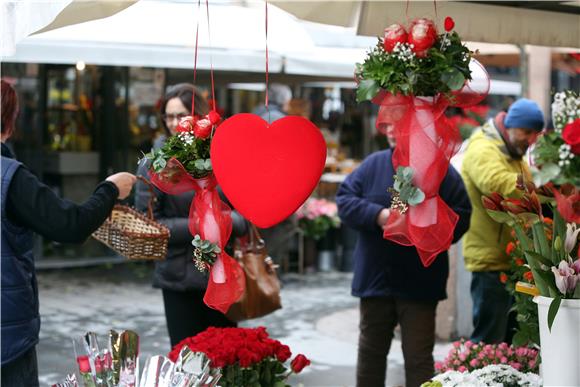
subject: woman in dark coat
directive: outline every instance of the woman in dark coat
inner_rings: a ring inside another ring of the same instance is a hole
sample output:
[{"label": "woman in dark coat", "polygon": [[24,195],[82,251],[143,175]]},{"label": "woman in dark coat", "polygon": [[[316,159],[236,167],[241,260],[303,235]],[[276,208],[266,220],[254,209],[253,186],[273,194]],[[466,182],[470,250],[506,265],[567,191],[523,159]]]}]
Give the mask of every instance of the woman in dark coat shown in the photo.
[{"label": "woman in dark coat", "polygon": [[[157,262],[152,286],[162,289],[168,331],[172,347],[184,339],[203,331],[209,327],[228,327],[236,325],[220,312],[208,307],[203,300],[208,281],[208,275],[200,272],[193,263],[193,247],[191,243],[193,237],[188,230],[188,219],[190,206],[194,196],[194,191],[178,195],[169,195],[155,189],[157,199],[153,206],[155,219],[167,226],[171,232],[166,260]],[[169,88],[161,106],[162,121],[167,135],[173,134],[181,118],[189,115],[194,93],[193,84],[179,84]],[[248,222],[237,212],[232,210],[232,238],[246,234],[248,230]],[[145,212],[150,196],[150,191],[146,184],[138,182],[136,186],[136,207]],[[197,90],[195,94],[195,115],[206,115],[209,110],[207,102]],[[137,173],[148,178],[149,163],[142,162]],[[155,149],[161,147],[167,137],[161,136],[154,144]]]}]

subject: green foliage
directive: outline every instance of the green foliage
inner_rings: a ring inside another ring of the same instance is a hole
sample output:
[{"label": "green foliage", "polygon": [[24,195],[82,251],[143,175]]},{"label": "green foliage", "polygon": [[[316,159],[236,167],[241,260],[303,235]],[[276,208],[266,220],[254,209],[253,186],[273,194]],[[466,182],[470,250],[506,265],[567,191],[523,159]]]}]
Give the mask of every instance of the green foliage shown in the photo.
[{"label": "green foliage", "polygon": [[455,32],[447,34],[448,45],[441,49],[445,34],[439,35],[435,43],[428,51],[426,57],[420,58],[415,56],[410,60],[402,60],[396,54],[385,52],[381,38],[378,43],[368,55],[363,63],[357,65],[357,74],[361,79],[357,92],[357,101],[370,100],[382,89],[394,94],[421,96],[433,96],[440,93],[449,95],[453,91],[460,90],[465,81],[471,79],[471,73],[469,69],[469,64],[471,57],[471,53],[467,47],[462,44],[459,35]]},{"label": "green foliage", "polygon": [[332,228],[338,228],[340,225],[340,219],[337,217],[333,217],[325,215],[321,215],[313,219],[303,218],[299,219],[298,225],[303,231],[305,236],[318,240],[324,237],[328,231]]},{"label": "green foliage", "polygon": [[196,234],[191,242],[194,248],[194,261],[196,266],[200,271],[204,272],[209,264],[209,266],[214,264],[216,259],[218,255],[221,251],[220,247],[216,244],[206,240],[201,239],[200,235]]},{"label": "green foliage", "polygon": [[161,148],[152,150],[143,156],[151,162],[152,168],[156,173],[160,173],[165,167],[169,159],[174,158],[181,162],[183,166],[193,177],[198,178],[205,177],[212,171],[212,167],[210,157],[210,138],[204,139],[196,138],[192,136],[193,140],[189,143],[185,142],[178,136],[170,136]]},{"label": "green foliage", "polygon": [[396,174],[394,177],[394,183],[393,187],[399,194],[400,200],[413,206],[419,204],[425,200],[425,194],[421,190],[413,185],[413,180],[414,170],[410,167],[406,167],[398,166]]},{"label": "green foliage", "polygon": [[222,372],[222,377],[220,380],[219,385],[223,387],[237,387],[241,386],[248,387],[290,387],[284,382],[288,375],[288,369],[274,358],[266,358],[259,363],[248,368],[244,368],[237,365],[230,365],[225,367]]}]

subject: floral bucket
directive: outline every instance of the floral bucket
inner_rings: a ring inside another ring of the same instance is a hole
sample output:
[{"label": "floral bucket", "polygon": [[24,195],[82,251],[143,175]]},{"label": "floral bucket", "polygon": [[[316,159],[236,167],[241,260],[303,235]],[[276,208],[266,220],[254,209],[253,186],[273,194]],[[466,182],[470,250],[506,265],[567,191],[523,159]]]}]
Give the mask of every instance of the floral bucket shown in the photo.
[{"label": "floral bucket", "polygon": [[538,304],[538,314],[540,329],[541,361],[541,373],[545,387],[556,386],[580,386],[580,299],[563,299],[550,331],[547,324],[549,307],[552,301],[549,297],[538,296],[533,299]]}]

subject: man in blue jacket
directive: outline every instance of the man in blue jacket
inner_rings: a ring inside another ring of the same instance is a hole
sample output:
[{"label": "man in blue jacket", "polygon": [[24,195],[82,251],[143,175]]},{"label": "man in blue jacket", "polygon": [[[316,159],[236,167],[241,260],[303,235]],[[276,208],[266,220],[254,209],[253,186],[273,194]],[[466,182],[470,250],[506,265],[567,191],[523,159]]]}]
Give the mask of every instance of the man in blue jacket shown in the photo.
[{"label": "man in blue jacket", "polygon": [[[396,325],[401,325],[402,346],[405,363],[406,387],[415,387],[430,379],[434,373],[432,352],[435,340],[435,316],[437,303],[446,298],[446,285],[449,269],[447,252],[440,254],[429,267],[424,267],[414,247],[402,246],[383,238],[383,228],[390,214],[391,197],[387,189],[393,186],[394,169],[392,163],[392,149],[372,154],[342,183],[337,195],[337,201],[340,217],[344,223],[358,231],[358,239],[354,254],[354,276],[352,284],[352,294],[360,299],[360,325],[357,367],[357,387],[379,387],[385,385],[387,357]],[[440,197],[460,216],[453,236],[455,243],[468,230],[471,206],[460,175],[451,166],[440,187]],[[391,149],[396,145],[392,127],[386,132]]]}]

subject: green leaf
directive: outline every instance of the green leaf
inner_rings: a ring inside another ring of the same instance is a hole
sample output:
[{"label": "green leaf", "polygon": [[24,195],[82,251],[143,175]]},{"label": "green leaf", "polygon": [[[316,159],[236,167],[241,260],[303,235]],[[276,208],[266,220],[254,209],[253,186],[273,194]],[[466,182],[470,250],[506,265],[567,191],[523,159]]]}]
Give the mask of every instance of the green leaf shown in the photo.
[{"label": "green leaf", "polygon": [[556,296],[552,301],[549,307],[548,314],[548,327],[550,332],[551,332],[551,328],[555,319],[555,318],[560,306],[562,298],[560,296]]},{"label": "green leaf", "polygon": [[441,80],[448,86],[450,90],[454,91],[462,88],[465,82],[465,78],[463,74],[459,70],[452,68],[441,75]]},{"label": "green leaf", "polygon": [[409,183],[411,183],[413,178],[414,172],[413,168],[409,167],[400,167],[397,169],[401,171],[401,174],[400,174],[404,182]]},{"label": "green leaf", "polygon": [[517,331],[512,338],[512,345],[519,347],[527,344],[529,339],[526,334],[521,331]]},{"label": "green leaf", "polygon": [[204,169],[208,170],[209,172],[212,168],[212,166],[211,159],[206,159],[204,162]]},{"label": "green leaf", "polygon": [[425,198],[425,194],[421,190],[417,188],[408,200],[408,204],[414,206],[415,206],[423,202]]},{"label": "green leaf", "polygon": [[409,199],[413,193],[413,191],[415,188],[409,185],[403,185],[400,191],[400,197],[403,202],[407,202],[410,200]]},{"label": "green leaf", "polygon": [[[538,221],[532,225],[532,229],[534,238],[534,245],[536,248],[536,252],[537,252],[546,257],[553,259],[552,250],[547,238],[545,231],[545,227],[543,223]],[[554,263],[560,263],[559,262]]]},{"label": "green leaf", "polygon": [[356,94],[358,103],[360,102],[373,99],[378,93],[380,90],[380,86],[375,80],[371,79],[365,79],[360,82],[358,86]]}]

